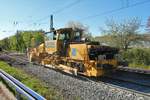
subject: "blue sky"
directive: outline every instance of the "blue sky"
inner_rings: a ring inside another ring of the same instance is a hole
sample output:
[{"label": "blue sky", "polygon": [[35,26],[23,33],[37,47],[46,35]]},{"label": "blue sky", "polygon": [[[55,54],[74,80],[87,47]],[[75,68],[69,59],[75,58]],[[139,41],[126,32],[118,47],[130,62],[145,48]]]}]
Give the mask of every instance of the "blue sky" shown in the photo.
[{"label": "blue sky", "polygon": [[[101,35],[100,32],[100,27],[104,27],[106,20],[107,19],[112,18],[118,21],[122,21],[124,19],[129,19],[133,17],[138,17],[142,20],[142,24],[146,24],[147,19],[150,15],[149,11],[150,7],[150,2],[149,2],[136,6],[121,10],[116,12],[104,14],[101,13],[105,12],[110,11],[114,9],[117,9],[121,7],[126,6],[129,1],[128,5],[132,5],[139,2],[148,1],[148,0],[78,0],[78,1],[79,2],[72,6],[73,7],[66,8],[63,10],[62,9],[68,5],[72,3],[77,1],[77,0],[0,0],[0,13],[1,11],[0,20],[0,39],[14,34],[17,29],[20,30],[32,30],[41,29],[48,30],[49,28],[49,19],[47,16],[59,10],[62,10],[58,13],[54,14],[54,27],[57,28],[65,27],[66,23],[69,21],[78,21],[88,26],[90,31],[94,36]],[[88,19],[85,17],[93,15],[97,15],[98,14],[103,14],[96,17],[90,18]],[[18,24],[14,26],[14,21],[18,22]],[[38,20],[42,18],[44,20]]]}]

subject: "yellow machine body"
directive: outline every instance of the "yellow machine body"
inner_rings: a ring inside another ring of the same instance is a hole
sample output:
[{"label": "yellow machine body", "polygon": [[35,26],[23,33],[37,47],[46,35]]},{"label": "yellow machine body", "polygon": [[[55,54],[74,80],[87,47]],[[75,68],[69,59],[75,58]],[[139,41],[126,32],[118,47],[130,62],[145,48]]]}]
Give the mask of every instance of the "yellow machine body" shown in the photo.
[{"label": "yellow machine body", "polygon": [[61,70],[65,72],[76,74],[82,74],[90,77],[91,76],[97,77],[105,74],[109,71],[113,70],[117,68],[117,59],[115,59],[115,55],[117,54],[118,50],[115,48],[108,47],[93,43],[85,41],[82,41],[81,36],[82,38],[82,34],[78,32],[73,31],[71,28],[63,28],[65,29],[61,29],[50,32],[45,33],[45,42],[37,47],[35,48],[31,48],[29,51],[29,60],[32,61],[37,61],[42,64],[47,66],[50,67]]},{"label": "yellow machine body", "polygon": [[113,68],[117,67],[117,61],[116,59],[112,59],[106,60],[105,59],[96,61],[94,60],[90,60],[88,52],[88,50],[91,46],[92,45],[88,45],[85,43],[81,44],[70,44],[69,48],[70,47],[68,51],[69,51],[69,58],[76,61],[76,62],[78,61],[82,61],[80,62],[84,63],[85,69],[86,70],[83,74],[87,76],[96,76],[94,77],[98,76],[102,76],[105,72],[106,70],[102,68],[98,68],[97,64],[101,64],[105,65],[103,64],[114,65],[111,67],[115,67]]}]

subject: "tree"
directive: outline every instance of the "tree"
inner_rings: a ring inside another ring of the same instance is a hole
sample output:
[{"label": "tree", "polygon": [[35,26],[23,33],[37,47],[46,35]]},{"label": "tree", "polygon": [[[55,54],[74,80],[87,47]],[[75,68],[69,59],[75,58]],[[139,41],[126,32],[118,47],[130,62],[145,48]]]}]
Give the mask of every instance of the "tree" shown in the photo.
[{"label": "tree", "polygon": [[17,50],[17,44],[16,37],[15,36],[11,36],[9,39],[10,43],[10,50],[15,51]]},{"label": "tree", "polygon": [[23,37],[23,39],[27,48],[30,48],[31,45],[31,41],[32,35],[30,31],[22,31],[21,33]]},{"label": "tree", "polygon": [[17,51],[24,52],[26,50],[26,46],[24,41],[23,38],[22,34],[21,34],[18,30],[16,34],[16,38],[17,44],[16,42]]},{"label": "tree", "polygon": [[10,48],[10,43],[9,38],[6,38],[0,41],[2,42],[0,43],[2,48],[5,50],[9,50]]},{"label": "tree", "polygon": [[147,26],[146,27],[149,32],[150,30],[150,16],[147,21]]},{"label": "tree", "polygon": [[75,31],[77,31],[83,34],[82,35],[82,36],[89,39],[92,39],[92,36],[90,32],[89,31],[89,27],[82,24],[83,23],[73,21],[69,21],[66,25],[66,27],[71,28]]},{"label": "tree", "polygon": [[42,30],[38,30],[36,31],[17,31],[16,35],[12,36],[11,36],[8,38],[6,38],[2,40],[0,40],[0,47],[1,47],[6,50],[18,51],[23,52],[27,49],[25,48],[30,48],[31,46],[31,39],[34,38],[36,43],[36,47],[37,46],[42,43],[44,43],[44,33],[43,35],[44,31]]},{"label": "tree", "polygon": [[42,43],[44,43],[44,33],[43,35],[44,31],[42,30],[39,30],[35,31],[21,31],[20,33],[22,36],[25,44],[27,48],[30,48],[31,46],[31,42],[32,38],[34,38],[37,46]]},{"label": "tree", "polygon": [[45,32],[41,31],[34,31],[36,32],[32,32],[33,37],[35,40],[35,45],[37,46],[41,44],[42,43],[44,43],[44,34],[43,33]]},{"label": "tree", "polygon": [[108,35],[111,36],[111,40],[114,44],[116,46],[126,51],[132,43],[136,42],[139,38],[140,40],[140,36],[138,34],[138,30],[140,27],[140,20],[137,18],[133,18],[129,20],[125,20],[122,22],[118,23],[113,20],[107,20],[106,25],[106,29],[103,29],[102,31],[103,33]]}]

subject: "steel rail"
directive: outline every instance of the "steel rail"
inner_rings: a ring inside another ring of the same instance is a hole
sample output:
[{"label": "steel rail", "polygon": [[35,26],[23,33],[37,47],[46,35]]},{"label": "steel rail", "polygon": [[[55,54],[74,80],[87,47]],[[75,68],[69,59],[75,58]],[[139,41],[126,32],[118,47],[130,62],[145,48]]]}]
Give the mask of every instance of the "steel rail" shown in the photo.
[{"label": "steel rail", "polygon": [[[143,92],[142,92],[132,89],[120,86],[106,82],[104,82],[100,80],[97,78],[91,78],[80,74],[76,76],[72,74],[63,72],[59,70],[48,67],[44,65],[40,65],[41,66],[45,68],[52,69],[50,70],[58,71],[58,72],[66,74],[72,76],[70,77],[74,77],[82,80],[82,79],[86,80],[90,82],[94,82],[103,84],[114,87],[115,88],[117,88],[128,91],[139,94],[145,96],[149,97],[150,99],[150,94]],[[131,83],[132,83],[140,85],[149,87],[149,85],[139,84],[131,81]],[[38,65],[40,64],[35,63],[34,64]],[[113,80],[117,80],[119,79],[114,79],[113,77]],[[126,80],[119,80],[121,81],[125,81]],[[126,81],[127,82],[129,82],[130,84],[130,81]]]},{"label": "steel rail", "polygon": [[[150,98],[150,94],[143,92],[142,92],[132,89],[120,86],[110,83],[106,82],[104,82],[96,78],[91,78],[84,76],[81,75],[77,76],[73,76],[79,78],[84,79],[90,82],[94,82],[107,85],[112,87],[120,89],[131,92],[136,93],[141,95],[146,96],[149,98]],[[112,79],[115,80],[117,79]]]},{"label": "steel rail", "polygon": [[142,74],[150,74],[150,70],[147,70],[135,68],[123,67],[119,66],[117,70],[124,71],[137,73]]},{"label": "steel rail", "polygon": [[1,77],[12,86],[16,88],[14,89],[18,90],[16,91],[28,98],[28,100],[47,100],[45,98],[34,91],[26,86],[22,83],[7,73],[0,69],[0,77]]},{"label": "steel rail", "polygon": [[131,83],[134,84],[142,86],[145,86],[150,88],[150,84],[146,84],[138,82],[131,80],[124,79],[122,78],[123,79],[111,76],[107,76],[109,75],[103,77],[108,78],[115,80],[118,80]]},{"label": "steel rail", "polygon": [[[82,80],[83,79],[90,82],[94,82],[103,84],[114,87],[114,88],[118,88],[124,90],[135,93],[145,96],[149,97],[150,99],[150,94],[143,92],[142,92],[132,89],[120,86],[106,82],[104,82],[100,80],[97,78],[91,78],[80,74],[76,76],[72,74],[63,72],[59,70],[55,69],[54,69],[43,65],[39,65],[45,68],[47,68],[51,70],[57,71],[64,74],[69,75],[72,77],[74,77]],[[137,84],[139,85],[145,86],[149,86],[150,85]],[[34,64],[38,65],[40,64],[35,63]],[[127,82],[131,83],[129,82],[131,81],[125,81]],[[115,80],[119,80],[117,79],[112,79]],[[133,83],[135,82],[131,82],[132,83]],[[120,81],[122,81],[121,79]],[[136,84],[138,83],[135,83]]]},{"label": "steel rail", "polygon": [[131,89],[123,87],[109,83],[104,82],[100,81],[96,81],[99,83],[102,83],[106,85],[108,85],[114,87],[119,88],[123,90],[129,91],[135,93],[140,94],[144,96],[150,97],[150,94],[149,94],[142,92]]}]

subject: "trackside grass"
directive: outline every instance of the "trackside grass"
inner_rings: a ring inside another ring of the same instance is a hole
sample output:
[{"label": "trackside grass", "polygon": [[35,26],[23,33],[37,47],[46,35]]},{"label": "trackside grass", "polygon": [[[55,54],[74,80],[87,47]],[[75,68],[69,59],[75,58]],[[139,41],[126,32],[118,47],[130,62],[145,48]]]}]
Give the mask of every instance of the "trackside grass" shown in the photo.
[{"label": "trackside grass", "polygon": [[18,69],[14,67],[10,66],[6,63],[2,61],[0,61],[0,69],[4,70],[6,72],[11,75],[18,80],[30,88],[43,96],[48,100],[62,100],[62,95],[61,97],[57,91],[56,93],[56,90],[52,88],[51,90],[48,86],[45,86],[47,85],[43,82],[42,82],[38,79],[37,79],[34,77],[30,75],[29,75],[22,70],[20,69]]},{"label": "trackside grass", "polygon": [[136,64],[129,64],[129,67],[133,68],[137,68],[141,69],[150,70],[150,64],[148,67],[148,65]]}]

